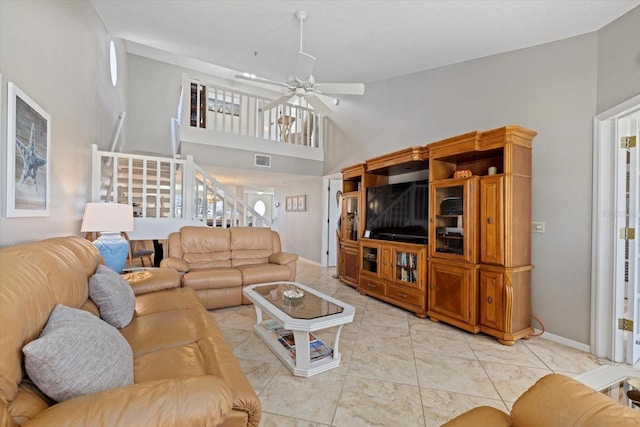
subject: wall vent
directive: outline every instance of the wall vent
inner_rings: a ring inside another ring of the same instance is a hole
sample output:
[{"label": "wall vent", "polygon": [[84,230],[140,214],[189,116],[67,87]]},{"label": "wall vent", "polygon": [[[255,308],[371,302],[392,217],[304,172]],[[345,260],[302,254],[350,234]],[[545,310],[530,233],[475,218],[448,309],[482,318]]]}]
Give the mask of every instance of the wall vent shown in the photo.
[{"label": "wall vent", "polygon": [[268,155],[256,154],[255,155],[254,165],[260,167],[271,167],[271,156]]}]

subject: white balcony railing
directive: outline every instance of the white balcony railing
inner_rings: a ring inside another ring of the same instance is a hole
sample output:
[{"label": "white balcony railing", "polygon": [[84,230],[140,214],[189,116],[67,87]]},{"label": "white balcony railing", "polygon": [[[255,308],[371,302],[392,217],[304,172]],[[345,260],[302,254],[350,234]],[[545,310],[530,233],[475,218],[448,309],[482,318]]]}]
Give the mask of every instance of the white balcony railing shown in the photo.
[{"label": "white balcony railing", "polygon": [[172,124],[172,129],[175,129],[174,146],[178,147],[180,127],[183,131],[198,129],[274,142],[304,147],[311,151],[322,151],[321,116],[306,104],[304,98],[298,98],[299,104],[281,104],[273,108],[263,111],[262,107],[271,100],[265,97],[224,87],[217,84],[204,82],[184,75],[177,123]]}]

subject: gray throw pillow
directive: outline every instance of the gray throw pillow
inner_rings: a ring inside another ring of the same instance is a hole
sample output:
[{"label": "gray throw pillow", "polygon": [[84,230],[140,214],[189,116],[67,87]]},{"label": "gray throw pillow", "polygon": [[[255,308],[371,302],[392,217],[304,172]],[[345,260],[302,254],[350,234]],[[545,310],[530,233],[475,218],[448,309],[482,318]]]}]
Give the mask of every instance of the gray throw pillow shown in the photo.
[{"label": "gray throw pillow", "polygon": [[135,308],[135,296],[131,287],[125,279],[114,271],[103,265],[99,265],[94,275],[89,278],[89,296],[99,308],[101,318],[116,328],[121,328],[127,326],[132,320]]},{"label": "gray throw pillow", "polygon": [[49,397],[59,402],[76,397],[112,388],[133,384],[133,354],[130,346],[125,339],[115,328],[88,312],[58,304],[52,312],[45,327],[38,338],[23,347],[26,372],[36,386]]}]

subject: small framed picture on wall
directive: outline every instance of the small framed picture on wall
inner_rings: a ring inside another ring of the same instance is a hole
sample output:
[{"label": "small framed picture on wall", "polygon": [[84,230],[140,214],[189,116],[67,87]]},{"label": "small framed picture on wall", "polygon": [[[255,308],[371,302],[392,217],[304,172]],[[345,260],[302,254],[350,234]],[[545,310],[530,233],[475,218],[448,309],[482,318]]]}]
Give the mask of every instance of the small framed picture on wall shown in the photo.
[{"label": "small framed picture on wall", "polygon": [[286,196],[286,211],[299,212],[306,211],[306,195],[299,195],[295,196]]}]

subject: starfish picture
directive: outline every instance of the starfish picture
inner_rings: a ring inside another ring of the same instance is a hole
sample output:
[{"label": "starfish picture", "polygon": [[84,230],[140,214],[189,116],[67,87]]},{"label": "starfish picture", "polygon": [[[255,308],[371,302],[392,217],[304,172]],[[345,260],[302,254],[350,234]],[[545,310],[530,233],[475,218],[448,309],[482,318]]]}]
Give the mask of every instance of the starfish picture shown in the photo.
[{"label": "starfish picture", "polygon": [[29,144],[27,147],[16,138],[16,145],[18,148],[22,157],[24,165],[21,179],[19,186],[20,190],[27,179],[31,179],[37,193],[38,193],[37,182],[37,172],[40,167],[46,165],[46,159],[38,155],[35,150],[35,123],[32,123]]}]

